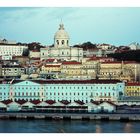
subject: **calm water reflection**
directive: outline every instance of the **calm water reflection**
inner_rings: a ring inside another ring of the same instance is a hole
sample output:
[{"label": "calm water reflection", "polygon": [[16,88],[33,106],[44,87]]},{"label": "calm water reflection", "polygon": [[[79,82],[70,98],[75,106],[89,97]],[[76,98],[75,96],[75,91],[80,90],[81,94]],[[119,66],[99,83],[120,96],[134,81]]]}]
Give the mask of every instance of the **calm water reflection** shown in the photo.
[{"label": "calm water reflection", "polygon": [[73,121],[58,121],[60,120],[55,121],[51,120],[0,120],[0,132],[3,133],[139,133],[140,131],[140,122],[126,122],[110,121],[104,122],[106,121],[79,121],[81,120]]}]

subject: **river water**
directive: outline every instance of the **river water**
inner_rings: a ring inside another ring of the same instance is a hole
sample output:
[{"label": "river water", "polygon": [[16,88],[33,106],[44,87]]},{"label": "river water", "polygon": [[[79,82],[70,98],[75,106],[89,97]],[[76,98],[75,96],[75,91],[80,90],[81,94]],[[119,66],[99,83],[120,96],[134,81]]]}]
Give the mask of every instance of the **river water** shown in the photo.
[{"label": "river water", "polygon": [[110,121],[91,121],[71,120],[67,121],[61,120],[0,120],[0,133],[139,133],[140,131],[140,122],[128,122]]}]

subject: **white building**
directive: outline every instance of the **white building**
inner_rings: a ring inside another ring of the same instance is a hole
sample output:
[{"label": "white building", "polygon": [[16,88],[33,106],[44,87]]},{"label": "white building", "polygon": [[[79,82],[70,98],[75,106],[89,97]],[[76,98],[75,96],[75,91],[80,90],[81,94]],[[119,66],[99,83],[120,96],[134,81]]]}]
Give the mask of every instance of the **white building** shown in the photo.
[{"label": "white building", "polygon": [[24,50],[28,49],[28,47],[23,45],[19,45],[15,43],[11,43],[10,45],[10,43],[5,41],[6,42],[1,42],[0,40],[0,56],[22,56]]},{"label": "white building", "polygon": [[133,44],[132,42],[129,46],[131,50],[136,50],[140,49],[140,44],[135,42]]},{"label": "white building", "polygon": [[68,33],[65,31],[64,26],[63,24],[60,24],[59,30],[55,33],[54,40],[54,47],[50,47],[42,48],[40,49],[41,55],[41,60],[51,58],[59,59],[63,60],[67,60],[67,61],[71,60],[80,61],[81,63],[83,56],[83,50],[82,48],[70,47],[69,44],[69,38],[70,40]]}]

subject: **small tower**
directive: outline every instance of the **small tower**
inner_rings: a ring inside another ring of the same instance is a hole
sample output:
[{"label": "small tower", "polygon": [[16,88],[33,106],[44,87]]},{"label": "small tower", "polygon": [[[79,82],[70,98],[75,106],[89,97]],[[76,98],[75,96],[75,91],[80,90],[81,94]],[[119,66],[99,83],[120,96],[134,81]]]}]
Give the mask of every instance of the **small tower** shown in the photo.
[{"label": "small tower", "polygon": [[55,33],[54,40],[54,47],[61,48],[69,47],[69,36],[67,32],[65,31],[64,26],[62,23],[59,25],[59,28],[57,32]]}]

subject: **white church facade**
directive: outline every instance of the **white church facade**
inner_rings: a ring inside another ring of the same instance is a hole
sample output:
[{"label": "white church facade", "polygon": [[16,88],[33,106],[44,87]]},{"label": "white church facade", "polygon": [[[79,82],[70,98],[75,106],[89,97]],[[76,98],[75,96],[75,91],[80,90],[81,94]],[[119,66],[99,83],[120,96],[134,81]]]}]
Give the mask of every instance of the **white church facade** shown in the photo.
[{"label": "white church facade", "polygon": [[41,56],[41,60],[46,59],[54,58],[55,59],[61,59],[63,62],[63,60],[70,61],[76,61],[81,62],[83,57],[83,48],[70,47],[69,45],[69,41],[70,39],[68,33],[65,31],[64,26],[63,24],[60,24],[59,30],[55,33],[54,40],[54,47],[50,47],[42,48],[40,50]]}]

